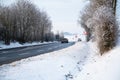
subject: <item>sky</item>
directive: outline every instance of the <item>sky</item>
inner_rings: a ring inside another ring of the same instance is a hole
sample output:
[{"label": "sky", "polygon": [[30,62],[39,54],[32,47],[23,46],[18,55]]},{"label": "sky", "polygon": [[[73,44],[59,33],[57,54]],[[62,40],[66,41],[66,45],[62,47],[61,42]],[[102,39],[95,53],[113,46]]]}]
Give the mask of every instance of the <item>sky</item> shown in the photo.
[{"label": "sky", "polygon": [[117,16],[119,20],[120,23],[120,0],[116,0],[118,1],[117,4]]},{"label": "sky", "polygon": [[78,25],[77,20],[78,19],[80,10],[83,9],[84,6],[86,1],[82,0],[34,0],[33,2],[42,10],[46,11],[50,17],[51,21],[52,19],[53,25],[53,31],[56,32],[58,31],[63,32],[77,33],[81,33],[83,29],[80,28],[80,25]]}]

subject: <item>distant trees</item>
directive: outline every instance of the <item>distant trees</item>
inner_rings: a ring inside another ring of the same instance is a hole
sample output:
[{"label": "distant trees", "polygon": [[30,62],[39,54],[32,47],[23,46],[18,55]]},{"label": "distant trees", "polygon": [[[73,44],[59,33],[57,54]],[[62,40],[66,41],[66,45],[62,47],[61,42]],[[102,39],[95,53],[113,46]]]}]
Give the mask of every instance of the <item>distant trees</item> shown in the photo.
[{"label": "distant trees", "polygon": [[117,39],[117,24],[116,19],[114,14],[115,10],[114,11],[115,7],[114,9],[115,6],[113,6],[113,2],[115,1],[111,0],[90,0],[90,3],[85,7],[83,12],[80,14],[82,14],[79,19],[79,22],[81,25],[86,31],[87,33],[88,31],[87,41],[90,40],[91,35],[92,37],[93,35],[98,45],[99,50],[102,56],[103,53],[108,51],[114,47]]},{"label": "distant trees", "polygon": [[33,4],[29,1],[27,0],[18,0],[17,2],[9,6],[0,6],[0,39],[4,41],[4,42],[6,42],[4,43],[9,45],[11,41],[17,41],[21,43],[37,41],[42,41],[40,42],[47,41],[53,41],[54,37],[54,35],[51,31],[52,27],[52,23],[50,19],[45,11],[40,11],[40,9],[39,9]]},{"label": "distant trees", "polygon": [[64,38],[64,33],[63,32],[59,33],[59,30],[55,36],[55,38],[58,42],[59,41]]}]

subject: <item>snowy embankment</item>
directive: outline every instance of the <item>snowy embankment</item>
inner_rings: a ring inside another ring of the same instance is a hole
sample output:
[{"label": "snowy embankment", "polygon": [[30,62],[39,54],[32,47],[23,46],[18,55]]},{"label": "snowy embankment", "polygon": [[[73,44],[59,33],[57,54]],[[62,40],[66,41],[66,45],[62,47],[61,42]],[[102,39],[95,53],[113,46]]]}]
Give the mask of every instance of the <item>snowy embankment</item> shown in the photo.
[{"label": "snowy embankment", "polygon": [[65,49],[53,52],[38,56],[25,59],[21,60],[22,61],[13,62],[13,63],[0,66],[0,80],[120,80],[120,51],[120,46],[118,46],[114,49],[107,53],[102,56],[98,55],[95,48],[95,44],[90,42],[88,43],[83,42],[79,42],[72,46]]},{"label": "snowy embankment", "polygon": [[74,80],[120,80],[120,61],[119,63],[120,59],[120,51],[119,53],[120,49],[120,46],[117,46],[117,47],[103,55],[104,56],[97,55],[93,55],[93,52],[89,57],[86,63],[85,62],[85,66],[84,66],[82,71],[78,73],[77,74]]},{"label": "snowy embankment", "polygon": [[29,43],[21,44],[17,42],[11,43],[9,44],[11,45],[5,45],[1,40],[0,45],[0,50],[3,49],[7,49],[20,47],[24,47],[37,45],[46,44],[53,43],[51,42],[42,42],[44,43],[38,42]]}]

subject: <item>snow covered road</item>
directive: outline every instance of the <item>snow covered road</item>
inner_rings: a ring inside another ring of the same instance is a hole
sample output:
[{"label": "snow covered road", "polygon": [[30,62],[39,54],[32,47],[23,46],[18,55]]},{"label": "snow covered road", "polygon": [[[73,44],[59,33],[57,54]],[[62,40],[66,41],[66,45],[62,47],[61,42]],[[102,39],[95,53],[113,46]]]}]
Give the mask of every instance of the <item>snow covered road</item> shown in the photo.
[{"label": "snow covered road", "polygon": [[10,49],[6,50],[5,48],[5,50],[1,50],[0,53],[0,65],[5,64],[16,61],[22,59],[30,57],[35,56],[42,54],[43,54],[54,51],[66,48],[70,46],[75,44],[75,42],[70,42],[66,44],[62,44],[59,42],[55,43],[54,43],[39,45],[35,46],[25,47],[20,48]]},{"label": "snow covered road", "polygon": [[62,50],[57,51],[42,55],[36,57],[32,57],[27,59],[24,59],[20,61],[14,62],[10,64],[2,65],[0,68],[0,80],[65,80],[72,79],[74,78],[74,74],[78,73],[82,69],[82,65],[84,65],[84,61],[86,60],[87,56],[85,56],[89,54],[89,46],[86,44],[88,43],[80,42],[72,46]]},{"label": "snow covered road", "polygon": [[56,51],[46,54],[21,60],[22,61],[13,62],[13,63],[0,66],[0,80],[120,80],[120,54],[119,49],[120,51],[120,46],[118,46],[109,52],[101,56],[97,53],[97,50],[95,44],[90,42],[89,43],[83,42],[79,42],[74,45],[70,47],[66,48],[62,50]]}]

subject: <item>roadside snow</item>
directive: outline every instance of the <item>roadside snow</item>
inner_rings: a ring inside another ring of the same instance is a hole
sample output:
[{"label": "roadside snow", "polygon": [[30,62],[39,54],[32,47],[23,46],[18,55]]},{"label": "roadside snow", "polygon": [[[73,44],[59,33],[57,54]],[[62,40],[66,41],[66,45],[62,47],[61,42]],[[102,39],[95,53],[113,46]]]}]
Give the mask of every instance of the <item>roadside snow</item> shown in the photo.
[{"label": "roadside snow", "polygon": [[88,43],[80,42],[72,46],[65,49],[53,52],[38,56],[25,59],[21,60],[22,61],[13,62],[13,63],[0,66],[0,80],[69,80],[74,78],[74,75],[82,70],[82,66],[84,65],[84,61],[88,58],[87,57],[86,55],[89,55],[89,47]]},{"label": "roadside snow", "polygon": [[2,43],[4,42],[0,42],[0,50],[3,49],[8,49],[12,48],[23,47],[36,45],[46,44],[53,43],[51,42],[42,42],[44,43],[38,42],[28,43],[22,44],[24,45],[17,43],[19,42],[10,43],[10,45],[6,45]]},{"label": "roadside snow", "polygon": [[72,80],[120,80],[120,61],[119,63],[120,59],[120,51],[119,53],[120,49],[120,46],[118,46],[112,50],[111,51],[107,53],[102,56],[99,55],[95,55],[91,54],[91,57],[90,55],[86,63],[85,64],[85,65],[82,71],[78,73],[74,79]]}]

